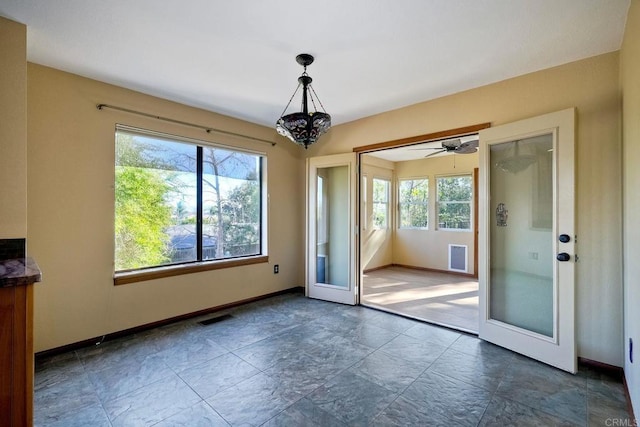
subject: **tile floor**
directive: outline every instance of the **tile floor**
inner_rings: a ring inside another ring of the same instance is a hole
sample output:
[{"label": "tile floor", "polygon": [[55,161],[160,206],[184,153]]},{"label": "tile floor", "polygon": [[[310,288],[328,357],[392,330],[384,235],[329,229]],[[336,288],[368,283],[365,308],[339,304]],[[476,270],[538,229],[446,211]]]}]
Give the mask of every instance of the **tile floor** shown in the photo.
[{"label": "tile floor", "polygon": [[478,328],[478,279],[440,272],[424,271],[394,266],[369,272],[364,275],[362,303],[369,306],[415,318],[477,334]]},{"label": "tile floor", "polygon": [[362,307],[351,307],[308,299],[299,294],[287,294],[228,310],[232,317],[204,327],[197,322],[213,315],[176,323],[120,339],[37,361],[35,381],[35,425],[40,426],[225,426],[230,425],[309,426],[545,425],[614,425],[609,421],[628,418],[622,383],[586,368],[573,376],[460,333]]}]

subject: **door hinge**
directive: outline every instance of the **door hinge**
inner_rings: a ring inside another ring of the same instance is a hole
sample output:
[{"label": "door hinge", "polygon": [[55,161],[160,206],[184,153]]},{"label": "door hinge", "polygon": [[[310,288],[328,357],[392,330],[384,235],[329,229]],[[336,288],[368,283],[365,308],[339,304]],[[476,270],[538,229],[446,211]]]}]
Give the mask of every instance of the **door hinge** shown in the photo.
[{"label": "door hinge", "polygon": [[578,262],[579,261],[579,257],[578,254],[575,254],[574,257],[575,262]]}]

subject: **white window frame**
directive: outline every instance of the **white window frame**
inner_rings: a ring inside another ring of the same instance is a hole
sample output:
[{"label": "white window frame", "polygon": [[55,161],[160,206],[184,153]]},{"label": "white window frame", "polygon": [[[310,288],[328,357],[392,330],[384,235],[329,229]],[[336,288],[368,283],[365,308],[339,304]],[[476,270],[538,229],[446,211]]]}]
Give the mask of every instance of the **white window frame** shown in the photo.
[{"label": "white window frame", "polygon": [[[436,200],[436,209],[435,213],[437,222],[436,222],[438,230],[460,232],[471,232],[473,225],[473,200],[474,196],[473,179],[473,175],[470,173],[464,173],[458,174],[437,175],[435,178]],[[470,182],[471,192],[471,198],[467,201],[440,201],[439,198],[438,184],[440,179],[448,179],[451,178],[468,178]],[[467,204],[469,207],[469,227],[464,229],[460,228],[454,228],[440,227],[440,205],[449,205],[450,204]]]},{"label": "white window frame", "polygon": [[[372,212],[374,215],[372,222],[373,229],[377,229],[381,230],[388,229],[390,225],[390,212],[391,184],[391,179],[384,177],[378,177],[374,176],[372,180]],[[385,183],[386,190],[385,195],[387,200],[381,201],[377,201],[375,198],[375,185],[376,181],[380,181]],[[375,217],[376,211],[376,205],[384,205],[385,221],[384,226],[380,226],[376,224]]]},{"label": "white window frame", "polygon": [[[397,228],[402,230],[406,229],[423,230],[429,230],[429,226],[431,221],[430,214],[430,176],[420,176],[418,177],[405,177],[397,179],[397,201],[398,211],[397,224]],[[426,205],[427,211],[427,225],[423,227],[415,226],[403,226],[402,221],[402,216],[403,206],[401,193],[402,181],[426,181],[427,193]]]}]

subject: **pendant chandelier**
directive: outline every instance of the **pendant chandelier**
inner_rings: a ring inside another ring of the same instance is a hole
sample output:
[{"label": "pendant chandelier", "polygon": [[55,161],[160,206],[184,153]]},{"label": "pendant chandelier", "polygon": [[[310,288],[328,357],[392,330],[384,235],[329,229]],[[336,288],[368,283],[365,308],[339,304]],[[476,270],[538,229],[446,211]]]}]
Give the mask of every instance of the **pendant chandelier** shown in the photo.
[{"label": "pendant chandelier", "polygon": [[[331,125],[331,116],[325,112],[323,106],[311,85],[312,79],[306,71],[307,66],[313,63],[314,57],[308,54],[301,54],[296,57],[296,61],[304,67],[304,72],[298,79],[299,83],[290,100],[276,124],[276,129],[278,133],[288,138],[298,145],[302,146],[306,149],[310,145],[316,142],[321,135],[328,131]],[[302,85],[302,111],[290,114],[284,115],[296,94],[300,88]],[[310,99],[315,112],[309,112],[309,106],[308,99]],[[317,111],[315,101],[317,100],[323,111],[321,112]]]}]

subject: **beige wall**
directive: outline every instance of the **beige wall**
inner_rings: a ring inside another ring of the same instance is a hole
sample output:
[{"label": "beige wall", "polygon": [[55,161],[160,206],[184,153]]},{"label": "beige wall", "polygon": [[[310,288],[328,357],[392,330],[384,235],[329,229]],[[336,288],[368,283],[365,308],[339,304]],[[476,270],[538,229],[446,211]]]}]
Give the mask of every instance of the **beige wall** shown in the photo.
[{"label": "beige wall", "polygon": [[[624,159],[623,171],[624,201],[624,302],[625,324],[624,336],[625,347],[624,368],[628,386],[636,416],[640,416],[640,310],[636,304],[640,301],[640,224],[638,217],[640,210],[640,133],[640,2],[633,1],[628,14],[625,34],[621,52],[621,82],[623,103],[622,132]],[[634,361],[632,364],[628,356],[629,350],[628,342],[630,338],[634,340]]]},{"label": "beige wall", "polygon": [[27,101],[26,97],[27,81],[26,38],[26,26],[4,18],[0,17],[0,182],[2,186],[0,193],[0,238],[25,238],[27,233],[27,174],[26,170],[27,162],[27,124],[26,115]]},{"label": "beige wall", "polygon": [[349,152],[355,147],[479,123],[491,122],[494,126],[571,107],[577,107],[577,226],[580,261],[577,265],[577,336],[579,356],[619,366],[623,363],[622,305],[621,176],[619,61],[618,51],[522,76],[460,93],[336,126],[314,146],[309,149],[308,156]]},{"label": "beige wall", "polygon": [[437,211],[436,202],[437,198],[436,177],[446,175],[472,175],[474,168],[478,167],[478,154],[469,154],[465,155],[454,155],[410,161],[396,163],[396,175],[398,179],[429,178],[429,230],[401,229],[396,230],[393,247],[393,262],[397,264],[441,270],[448,270],[448,252],[449,244],[467,245],[467,273],[474,274],[474,239],[473,232],[438,230],[437,225]]},{"label": "beige wall", "polygon": [[[43,271],[44,279],[35,289],[35,350],[40,351],[171,317],[304,284],[303,234],[304,162],[299,148],[278,137],[274,130],[145,95],[34,64],[28,64],[28,237],[30,253],[35,257]],[[232,268],[117,286],[113,286],[114,242],[114,131],[117,123],[209,141],[220,142],[265,152],[268,158],[269,220],[269,263]],[[207,133],[203,131],[111,110],[96,110],[97,103],[113,104],[172,118],[277,141],[277,146]],[[272,264],[280,264],[280,273],[274,276]]]}]

